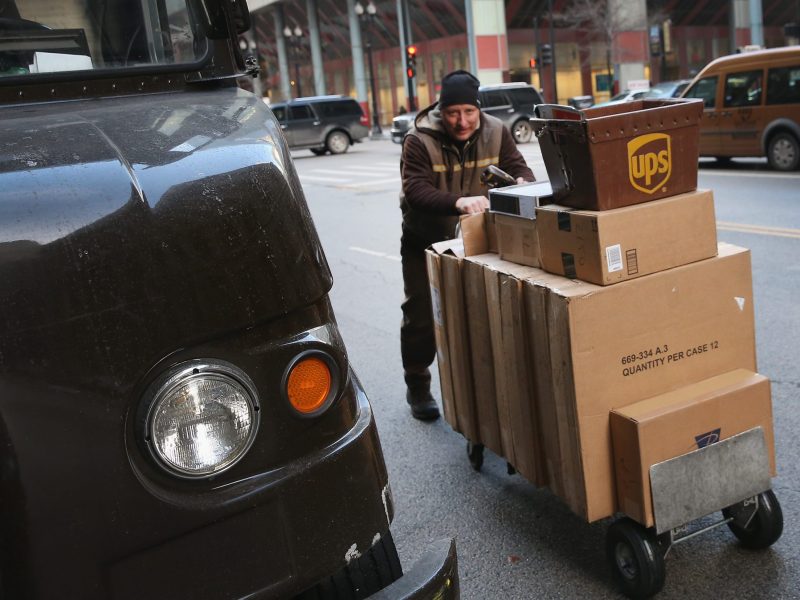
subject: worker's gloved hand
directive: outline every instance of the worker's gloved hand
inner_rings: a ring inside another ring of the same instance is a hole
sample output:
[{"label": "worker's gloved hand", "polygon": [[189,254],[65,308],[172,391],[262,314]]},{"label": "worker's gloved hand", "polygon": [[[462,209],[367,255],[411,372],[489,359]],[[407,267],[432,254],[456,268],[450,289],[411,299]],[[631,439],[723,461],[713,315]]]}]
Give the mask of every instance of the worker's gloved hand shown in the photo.
[{"label": "worker's gloved hand", "polygon": [[470,197],[461,197],[456,202],[456,207],[459,212],[463,214],[476,214],[484,212],[489,208],[489,202],[487,198],[483,196],[474,196]]}]

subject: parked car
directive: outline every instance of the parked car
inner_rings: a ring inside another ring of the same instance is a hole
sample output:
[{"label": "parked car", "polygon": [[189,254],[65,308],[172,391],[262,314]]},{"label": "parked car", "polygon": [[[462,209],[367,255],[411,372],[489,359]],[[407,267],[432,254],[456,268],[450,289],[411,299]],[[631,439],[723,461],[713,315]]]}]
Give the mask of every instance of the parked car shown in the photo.
[{"label": "parked car", "polygon": [[417,111],[411,111],[396,116],[393,118],[390,133],[392,141],[396,143],[402,143],[405,136],[411,129],[414,125],[414,122],[418,113]]},{"label": "parked car", "polygon": [[362,598],[376,591],[383,598],[458,597],[456,557],[450,540],[435,544],[418,567],[403,575],[391,533],[394,505],[370,403],[348,359],[329,299],[332,278],[280,126],[261,100],[235,86],[250,62],[239,56],[237,35],[248,27],[249,11],[243,0],[61,2],[57,0],[5,0],[0,27],[0,379],[0,598],[35,600],[306,598]]},{"label": "parked car", "polygon": [[[498,118],[510,129],[517,143],[526,143],[530,141],[532,135],[532,131],[529,121],[534,115],[535,105],[544,103],[541,96],[533,86],[523,83],[506,83],[502,84],[480,86],[479,91],[479,97],[482,111]],[[391,137],[395,143],[401,143],[408,131],[413,127],[417,112],[409,112],[395,117],[392,122]]]},{"label": "parked car", "polygon": [[494,85],[485,85],[478,88],[482,111],[498,118],[510,129],[517,144],[530,142],[532,130],[529,120],[534,116],[534,109],[537,104],[542,104],[543,101],[539,93],[533,86],[523,83],[506,83]]},{"label": "parked car", "polygon": [[601,103],[596,104],[592,107],[601,107],[639,100],[644,98],[649,91],[649,89],[643,90],[629,90],[627,89],[612,97],[611,99]]},{"label": "parked car", "polygon": [[310,149],[315,155],[322,155],[326,153],[339,154],[346,152],[350,145],[359,142],[369,134],[368,120],[361,107],[356,100],[349,96],[325,96],[303,97],[284,103],[277,103],[270,106],[280,124],[291,149]]},{"label": "parked car", "polygon": [[668,81],[660,82],[649,89],[642,97],[642,99],[649,99],[670,98],[679,97],[682,92],[684,91],[691,81],[690,79],[682,79],[680,80]]},{"label": "parked car", "polygon": [[703,99],[705,108],[700,125],[700,155],[715,157],[722,162],[734,157],[766,157],[771,168],[782,171],[790,171],[800,168],[800,45],[783,48],[747,52],[718,58],[707,65],[684,92],[681,97]]}]

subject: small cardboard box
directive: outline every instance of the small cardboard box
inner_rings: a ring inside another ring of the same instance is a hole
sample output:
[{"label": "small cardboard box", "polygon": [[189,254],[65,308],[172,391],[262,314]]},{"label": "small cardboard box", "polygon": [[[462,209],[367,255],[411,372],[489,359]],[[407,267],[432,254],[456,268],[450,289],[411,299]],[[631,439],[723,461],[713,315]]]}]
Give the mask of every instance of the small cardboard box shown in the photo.
[{"label": "small cardboard box", "polygon": [[713,195],[710,190],[698,190],[652,202],[605,211],[588,211],[553,205],[538,208],[536,226],[538,236],[542,268],[549,272],[602,285],[607,285],[665,270],[714,256],[717,250],[716,228]]},{"label": "small cardboard box", "polygon": [[[431,260],[437,263],[438,270],[433,276],[429,273],[435,330],[441,378],[443,374],[441,368],[442,362],[446,363],[444,376],[449,374],[450,402],[443,400],[445,411],[445,418],[452,427],[469,439],[477,441],[479,437],[470,359],[470,347],[464,298],[462,275],[462,258],[455,255],[454,251],[460,252],[462,247],[460,240],[450,240],[433,245],[428,251],[429,272]],[[438,260],[429,258],[432,254],[438,256]],[[443,397],[446,396],[443,383]],[[438,295],[438,300],[434,300],[434,295]],[[436,335],[436,329],[440,329],[440,333]]]},{"label": "small cardboard box", "polygon": [[497,213],[494,216],[498,250],[500,256],[503,260],[537,268],[540,267],[540,254],[536,220],[524,217]]},{"label": "small cardboard box", "polygon": [[611,426],[619,509],[648,528],[654,525],[654,519],[649,472],[650,466],[685,454],[715,441],[720,441],[758,426],[763,428],[766,444],[770,457],[771,475],[775,475],[774,440],[769,379],[763,376],[743,369],[739,369],[651,398],[611,411]]},{"label": "small cardboard box", "polygon": [[[703,102],[695,100],[666,99],[637,101],[579,111],[556,111],[551,114],[558,118],[532,119],[532,125],[537,134],[556,203],[581,209],[604,210],[645,202],[693,190],[697,185],[699,142],[699,121],[703,113]],[[537,108],[537,113],[541,115],[545,112]]]},{"label": "small cardboard box", "polygon": [[720,243],[718,256],[615,285],[604,287],[554,276],[554,280],[531,280],[524,283],[545,288],[545,306],[551,370],[551,398],[539,398],[539,402],[553,402],[556,410],[564,499],[574,512],[592,521],[612,515],[617,508],[609,422],[609,411],[739,368],[756,371],[752,282],[749,250]]},{"label": "small cardboard box", "polygon": [[495,229],[495,215],[488,212],[478,214],[466,215],[461,216],[459,220],[459,224],[463,241],[463,251],[459,256],[470,256],[488,253],[497,253],[497,241]]}]

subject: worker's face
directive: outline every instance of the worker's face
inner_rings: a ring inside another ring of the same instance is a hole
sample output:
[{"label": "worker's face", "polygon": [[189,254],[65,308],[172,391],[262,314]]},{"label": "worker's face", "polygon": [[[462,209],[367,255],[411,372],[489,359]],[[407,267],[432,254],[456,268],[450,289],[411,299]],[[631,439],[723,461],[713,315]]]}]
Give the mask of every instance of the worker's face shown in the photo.
[{"label": "worker's face", "polygon": [[442,120],[446,131],[450,137],[457,141],[466,141],[478,129],[480,118],[480,111],[478,107],[468,104],[459,104],[457,105],[451,105],[441,109]]}]

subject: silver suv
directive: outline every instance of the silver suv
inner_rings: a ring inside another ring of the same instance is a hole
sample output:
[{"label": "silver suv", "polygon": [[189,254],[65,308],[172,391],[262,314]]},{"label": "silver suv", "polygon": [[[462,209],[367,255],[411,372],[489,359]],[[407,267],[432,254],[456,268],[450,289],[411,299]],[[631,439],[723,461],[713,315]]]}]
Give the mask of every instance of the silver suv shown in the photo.
[{"label": "silver suv", "polygon": [[[532,130],[528,120],[534,116],[534,106],[544,103],[538,91],[531,85],[524,83],[503,83],[505,84],[488,85],[479,87],[479,95],[482,111],[498,118],[510,129],[517,143],[526,143],[530,141],[532,134]],[[397,116],[393,120],[391,131],[392,140],[396,143],[401,143],[406,134],[413,126],[417,113],[413,112]]]},{"label": "silver suv", "polygon": [[274,104],[270,107],[279,122],[291,149],[308,149],[317,156],[327,153],[338,154],[345,153],[351,144],[360,142],[369,132],[367,117],[356,100],[350,97],[333,95],[298,98],[287,103]]}]

